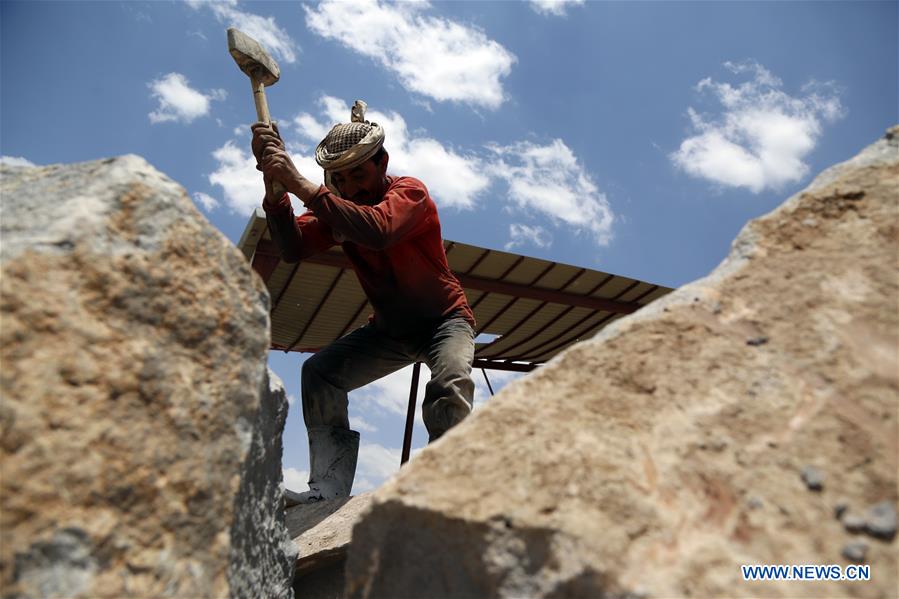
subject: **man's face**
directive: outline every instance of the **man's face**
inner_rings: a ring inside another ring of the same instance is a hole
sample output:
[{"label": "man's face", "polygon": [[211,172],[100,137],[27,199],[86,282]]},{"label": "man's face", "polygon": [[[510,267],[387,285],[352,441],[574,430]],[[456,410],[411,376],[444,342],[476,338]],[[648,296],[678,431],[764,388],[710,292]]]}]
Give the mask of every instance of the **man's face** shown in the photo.
[{"label": "man's face", "polygon": [[379,163],[369,160],[358,166],[351,169],[331,173],[331,182],[338,190],[341,197],[360,205],[375,205],[381,201],[386,190],[386,179],[387,157],[385,154]]}]

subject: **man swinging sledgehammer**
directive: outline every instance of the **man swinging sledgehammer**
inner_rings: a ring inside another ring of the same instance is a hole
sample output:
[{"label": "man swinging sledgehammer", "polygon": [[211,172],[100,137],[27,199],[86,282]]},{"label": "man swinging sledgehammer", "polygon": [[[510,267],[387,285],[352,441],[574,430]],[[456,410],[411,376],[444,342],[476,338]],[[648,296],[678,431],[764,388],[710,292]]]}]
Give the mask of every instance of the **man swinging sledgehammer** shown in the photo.
[{"label": "man swinging sledgehammer", "polygon": [[[269,229],[285,261],[294,263],[340,243],[374,311],[368,324],[342,337],[306,360],[303,366],[301,386],[303,414],[309,437],[310,459],[309,490],[301,493],[285,490],[286,506],[349,496],[355,473],[360,433],[349,429],[347,393],[420,360],[432,371],[421,409],[430,440],[434,441],[471,412],[474,387],[470,374],[474,351],[474,318],[461,286],[447,264],[436,206],[423,183],[415,178],[387,176],[388,155],[383,145],[385,135],[381,126],[364,120],[365,102],[357,101],[351,110],[351,123],[335,125],[316,149],[316,161],[325,171],[325,186],[315,185],[298,172],[286,151],[277,129],[261,123],[253,125],[252,149],[264,178],[266,193],[263,203]],[[303,203],[307,211],[295,218],[287,192],[276,198],[272,188],[276,180]]]}]

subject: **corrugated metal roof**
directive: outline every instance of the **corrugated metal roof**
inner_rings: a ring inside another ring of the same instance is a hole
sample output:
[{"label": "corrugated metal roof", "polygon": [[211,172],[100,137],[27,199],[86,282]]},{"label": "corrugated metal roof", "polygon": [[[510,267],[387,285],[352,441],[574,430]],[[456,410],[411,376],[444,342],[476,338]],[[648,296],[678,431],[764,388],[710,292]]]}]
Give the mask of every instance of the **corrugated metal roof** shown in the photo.
[{"label": "corrugated metal roof", "polygon": [[[545,362],[573,343],[592,336],[609,323],[670,292],[670,288],[598,271],[445,240],[449,265],[461,282],[478,323],[478,332],[498,336],[493,341],[476,345],[475,366],[508,370],[529,370]],[[287,351],[316,351],[368,320],[371,309],[349,263],[339,246],[294,265],[281,261],[267,229],[263,211],[259,207],[250,220],[239,244],[241,250],[264,280],[272,297],[271,324],[271,348]]]}]

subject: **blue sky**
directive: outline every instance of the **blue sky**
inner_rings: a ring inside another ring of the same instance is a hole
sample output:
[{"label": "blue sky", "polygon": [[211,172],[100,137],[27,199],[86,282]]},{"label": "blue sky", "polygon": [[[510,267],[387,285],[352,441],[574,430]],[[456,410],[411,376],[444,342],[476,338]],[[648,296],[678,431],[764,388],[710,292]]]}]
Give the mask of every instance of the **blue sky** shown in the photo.
[{"label": "blue sky", "polygon": [[[320,182],[310,151],[332,123],[347,120],[353,99],[369,103],[369,118],[385,126],[392,173],[420,177],[438,203],[445,238],[587,267],[675,287],[705,275],[726,256],[731,241],[746,221],[770,211],[825,167],[849,158],[897,122],[897,2],[376,2],[4,2],[0,3],[0,149],[5,162],[39,164],[80,161],[136,153],[185,187],[210,222],[236,243],[263,191],[249,154],[249,126],[255,115],[248,81],[227,52],[224,29],[235,24],[267,46],[281,66],[282,79],[268,90],[270,108],[301,171]],[[403,371],[351,395],[351,419],[364,435],[355,492],[372,489],[397,469],[410,373]],[[308,466],[305,433],[298,402],[300,355],[276,353],[269,358],[294,401],[285,435],[285,479],[300,489]],[[419,415],[413,446],[420,447],[427,441]],[[476,406],[488,399],[479,375]],[[495,388],[512,378],[492,373]]]}]

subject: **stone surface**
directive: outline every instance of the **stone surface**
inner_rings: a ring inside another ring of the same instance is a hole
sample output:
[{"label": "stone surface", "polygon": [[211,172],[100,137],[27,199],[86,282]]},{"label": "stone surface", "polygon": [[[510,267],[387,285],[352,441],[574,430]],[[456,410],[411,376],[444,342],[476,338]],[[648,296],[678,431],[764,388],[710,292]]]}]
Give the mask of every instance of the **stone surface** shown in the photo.
[{"label": "stone surface", "polygon": [[[0,529],[0,596],[171,597],[228,596],[233,582],[257,576],[243,568],[259,568],[260,574],[283,575],[283,564],[266,549],[250,556],[279,563],[235,559],[236,534],[248,534],[256,524],[274,532],[277,504],[256,506],[270,515],[247,515],[234,499],[238,492],[267,501],[272,495],[269,485],[245,494],[240,478],[251,451],[268,346],[268,298],[264,286],[238,250],[200,215],[182,188],[135,155],[81,164],[0,169],[0,234],[0,299],[2,356],[0,420]],[[239,574],[230,569],[229,559],[242,566]]]},{"label": "stone surface", "polygon": [[849,512],[844,514],[841,520],[842,524],[847,532],[854,533],[863,532],[866,528],[867,522],[862,516]]},{"label": "stone surface", "polygon": [[283,384],[274,372],[268,369],[260,391],[261,400],[250,448],[241,470],[241,483],[235,502],[235,513],[230,534],[232,540],[228,575],[231,595],[235,597],[263,597],[274,599],[293,597],[292,587],[297,552],[289,534],[282,505],[283,497],[282,470],[282,436],[288,412],[288,402]]},{"label": "stone surface", "polygon": [[870,535],[881,539],[890,540],[895,537],[897,529],[897,517],[894,503],[887,501],[883,501],[871,507],[868,511],[865,518],[865,526],[866,530]]},{"label": "stone surface", "polygon": [[294,588],[296,596],[305,599],[344,599],[346,557],[330,562],[314,570],[300,575],[296,579]]},{"label": "stone surface", "polygon": [[371,492],[348,498],[334,499],[311,504],[294,506],[286,511],[286,523],[296,549],[297,558],[294,585],[296,596],[311,599],[342,599],[344,595],[344,572],[347,553],[352,537],[352,528],[370,504]]},{"label": "stone surface", "polygon": [[835,502],[833,511],[835,519],[842,519],[842,518],[849,508],[849,502],[844,498],[840,498]]},{"label": "stone surface", "polygon": [[809,490],[815,491],[819,491],[823,489],[825,477],[824,473],[819,469],[813,466],[805,466],[801,472],[801,478]]},{"label": "stone surface", "polygon": [[[897,543],[873,543],[866,556],[873,578],[864,584],[836,581],[742,581],[741,564],[841,563],[840,549],[851,539],[831,512],[839,497],[856,506],[897,500],[897,355],[899,323],[896,257],[899,253],[899,128],[894,130],[852,160],[829,169],[772,213],[745,226],[727,259],[708,277],[689,284],[562,353],[545,367],[515,382],[436,443],[429,446],[373,495],[371,508],[354,529],[346,573],[350,597],[588,597],[642,595],[650,597],[893,597],[897,589]],[[828,464],[827,487],[810,494],[797,473],[810,462]],[[760,507],[750,508],[749,497],[758,497]]]},{"label": "stone surface", "polygon": [[328,563],[344,559],[352,537],[352,528],[370,504],[371,493],[365,493],[353,497],[329,500],[311,504],[296,506],[288,509],[286,515],[287,526],[297,550],[297,576],[300,577],[319,568]]},{"label": "stone surface", "polygon": [[844,545],[841,555],[850,561],[859,563],[864,562],[869,545],[862,539],[856,539]]}]

